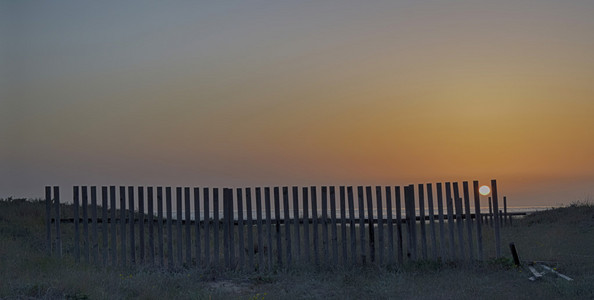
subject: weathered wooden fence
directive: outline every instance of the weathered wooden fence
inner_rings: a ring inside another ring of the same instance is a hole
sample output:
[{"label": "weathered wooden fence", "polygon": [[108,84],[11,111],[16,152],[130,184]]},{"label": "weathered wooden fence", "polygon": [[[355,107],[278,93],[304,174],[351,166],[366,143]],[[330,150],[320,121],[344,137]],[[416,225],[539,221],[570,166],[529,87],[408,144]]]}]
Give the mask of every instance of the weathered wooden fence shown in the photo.
[{"label": "weathered wooden fence", "polygon": [[[73,206],[60,203],[59,187],[46,187],[46,217],[48,253],[62,256],[62,249],[76,260],[99,265],[124,266],[131,264],[151,264],[170,267],[189,266],[207,266],[228,268],[267,269],[305,263],[323,266],[350,265],[369,263],[381,265],[398,264],[416,260],[469,261],[484,260],[483,225],[493,227],[488,232],[494,234],[495,257],[501,256],[500,226],[508,221],[506,205],[504,217],[499,210],[496,180],[491,180],[492,195],[489,199],[490,214],[482,214],[478,180],[472,183],[472,202],[468,182],[462,182],[462,190],[457,182],[400,186],[368,187],[337,187],[279,187],[222,189],[222,199],[218,188],[147,187],[103,186],[99,192],[95,186],[73,186]],[[52,240],[52,227],[56,236]]]}]

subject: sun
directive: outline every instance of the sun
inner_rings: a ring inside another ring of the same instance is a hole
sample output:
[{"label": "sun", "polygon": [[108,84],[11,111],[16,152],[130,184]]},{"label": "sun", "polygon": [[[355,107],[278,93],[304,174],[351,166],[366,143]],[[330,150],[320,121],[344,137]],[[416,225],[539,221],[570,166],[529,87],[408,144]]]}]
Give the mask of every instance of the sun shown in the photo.
[{"label": "sun", "polygon": [[484,196],[489,195],[490,191],[490,188],[488,186],[484,185],[480,187],[479,192],[480,194]]}]

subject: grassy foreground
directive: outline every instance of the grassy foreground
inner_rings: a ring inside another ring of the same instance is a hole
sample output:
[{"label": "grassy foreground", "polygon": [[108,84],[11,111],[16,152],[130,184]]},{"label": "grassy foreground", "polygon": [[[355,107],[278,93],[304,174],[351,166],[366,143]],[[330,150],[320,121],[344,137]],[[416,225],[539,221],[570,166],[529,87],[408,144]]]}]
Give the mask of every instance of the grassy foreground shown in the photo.
[{"label": "grassy foreground", "polygon": [[[60,260],[45,256],[45,206],[43,202],[7,199],[0,201],[0,299],[46,298],[97,299],[143,298],[150,299],[356,299],[364,298],[445,299],[557,298],[562,299],[594,299],[594,205],[586,203],[545,211],[514,221],[514,226],[503,228],[502,235],[504,259],[472,264],[441,264],[430,262],[419,262],[402,267],[382,268],[362,266],[347,269],[317,270],[304,267],[256,273],[237,271],[219,271],[200,269],[183,269],[172,271],[142,267],[124,269],[95,267],[90,265],[75,264],[70,257]],[[522,261],[546,261],[560,272],[575,279],[570,282],[547,273],[541,280],[533,282],[527,279],[530,275],[525,267],[517,268],[513,266],[507,245],[514,241]]]}]

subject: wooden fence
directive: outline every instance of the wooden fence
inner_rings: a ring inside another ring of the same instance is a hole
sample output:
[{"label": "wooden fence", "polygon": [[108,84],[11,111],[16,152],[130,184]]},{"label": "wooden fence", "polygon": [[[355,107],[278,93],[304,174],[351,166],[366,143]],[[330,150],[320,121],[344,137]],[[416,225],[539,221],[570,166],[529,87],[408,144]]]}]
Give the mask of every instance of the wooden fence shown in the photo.
[{"label": "wooden fence", "polygon": [[[62,256],[62,249],[76,260],[99,265],[124,266],[131,264],[151,264],[170,267],[189,266],[259,269],[268,269],[306,263],[322,266],[351,265],[369,263],[381,265],[398,264],[418,260],[451,261],[485,260],[483,240],[484,225],[490,226],[488,233],[494,233],[495,257],[501,256],[500,226],[512,220],[505,205],[505,217],[499,212],[496,180],[491,180],[492,195],[489,199],[491,213],[482,214],[478,180],[472,183],[472,202],[468,182],[462,182],[462,190],[457,182],[401,186],[371,187],[292,187],[219,189],[213,188],[129,187],[103,186],[99,192],[95,186],[73,186],[73,205],[61,204],[59,187],[46,187],[47,253]],[[55,235],[52,240],[52,227]]]}]

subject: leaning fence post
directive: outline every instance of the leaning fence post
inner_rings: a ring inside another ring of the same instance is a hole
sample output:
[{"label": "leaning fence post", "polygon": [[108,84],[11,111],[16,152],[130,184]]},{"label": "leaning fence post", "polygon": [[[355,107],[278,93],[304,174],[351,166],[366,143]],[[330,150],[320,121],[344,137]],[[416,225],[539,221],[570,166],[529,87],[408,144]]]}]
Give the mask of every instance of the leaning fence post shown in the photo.
[{"label": "leaning fence post", "polygon": [[496,258],[502,257],[501,256],[501,250],[500,229],[499,210],[498,206],[497,185],[496,180],[491,180],[492,192],[493,201],[494,219],[494,230],[495,234],[496,250]]},{"label": "leaning fence post", "polygon": [[450,249],[450,254],[449,256],[451,260],[456,260],[455,235],[455,227],[453,215],[453,203],[451,193],[451,183],[447,181],[445,185],[446,195],[445,194],[447,210],[448,220],[449,233]]},{"label": "leaning fence post", "polygon": [[439,244],[441,259],[445,260],[446,253],[445,232],[444,214],[443,203],[443,197],[442,195],[443,191],[442,187],[442,183],[437,183],[436,186],[437,195],[438,213],[439,226],[440,236]]},{"label": "leaning fence post", "polygon": [[45,189],[45,193],[46,215],[46,246],[47,256],[51,256],[52,252],[51,231],[51,204],[52,200],[51,196],[51,187],[46,185]]}]

